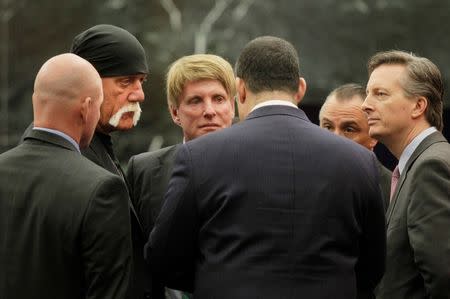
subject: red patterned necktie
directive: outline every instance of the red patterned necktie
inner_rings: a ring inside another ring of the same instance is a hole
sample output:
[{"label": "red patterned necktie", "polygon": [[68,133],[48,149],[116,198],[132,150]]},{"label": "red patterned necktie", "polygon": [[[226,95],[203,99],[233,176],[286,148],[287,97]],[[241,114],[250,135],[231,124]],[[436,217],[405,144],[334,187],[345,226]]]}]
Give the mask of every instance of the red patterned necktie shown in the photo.
[{"label": "red patterned necktie", "polygon": [[390,199],[392,201],[393,196],[395,192],[397,186],[398,180],[400,176],[398,165],[397,165],[394,170],[392,174],[391,180],[391,184]]}]

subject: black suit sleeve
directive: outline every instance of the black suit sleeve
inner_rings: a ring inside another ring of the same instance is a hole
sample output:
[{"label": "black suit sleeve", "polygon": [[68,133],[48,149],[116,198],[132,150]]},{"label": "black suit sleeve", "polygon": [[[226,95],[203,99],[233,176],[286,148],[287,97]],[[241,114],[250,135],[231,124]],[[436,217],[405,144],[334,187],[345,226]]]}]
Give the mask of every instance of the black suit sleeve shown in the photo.
[{"label": "black suit sleeve", "polygon": [[165,198],[163,207],[156,221],[155,226],[145,247],[145,255],[148,262],[155,277],[159,277],[166,285],[172,288],[190,292],[193,290],[194,265],[196,252],[198,229],[197,211],[193,186],[193,181],[191,163],[187,147],[183,146],[178,153],[175,164],[174,169]]},{"label": "black suit sleeve", "polygon": [[118,177],[110,175],[101,183],[97,187],[92,196],[84,217],[81,247],[85,272],[85,279],[87,287],[86,294],[86,298],[94,299],[113,298],[124,298],[129,284],[131,267],[131,235],[130,220],[126,188],[123,181]]},{"label": "black suit sleeve", "polygon": [[378,171],[375,158],[372,154],[371,165],[373,176],[369,177],[369,181],[365,184],[366,188],[362,191],[365,198],[361,213],[362,230],[359,242],[360,255],[356,265],[356,273],[358,293],[358,298],[373,298],[373,290],[382,278],[385,269],[386,249],[385,209],[378,181]]},{"label": "black suit sleeve", "polygon": [[135,173],[134,166],[135,155],[134,157],[131,157],[128,163],[126,171],[126,177],[128,184],[129,191],[131,199],[132,202],[135,207],[137,207],[136,201],[137,195],[135,194],[136,190],[135,185],[134,171]]}]

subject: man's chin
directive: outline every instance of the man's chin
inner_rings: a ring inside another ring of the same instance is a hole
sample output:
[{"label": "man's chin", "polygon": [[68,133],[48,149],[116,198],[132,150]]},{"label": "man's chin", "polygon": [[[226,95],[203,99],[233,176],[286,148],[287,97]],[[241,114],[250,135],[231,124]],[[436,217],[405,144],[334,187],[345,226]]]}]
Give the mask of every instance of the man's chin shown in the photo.
[{"label": "man's chin", "polygon": [[383,137],[383,133],[382,135],[381,132],[378,132],[380,131],[374,128],[370,128],[372,129],[369,129],[369,136],[374,139],[378,140]]}]

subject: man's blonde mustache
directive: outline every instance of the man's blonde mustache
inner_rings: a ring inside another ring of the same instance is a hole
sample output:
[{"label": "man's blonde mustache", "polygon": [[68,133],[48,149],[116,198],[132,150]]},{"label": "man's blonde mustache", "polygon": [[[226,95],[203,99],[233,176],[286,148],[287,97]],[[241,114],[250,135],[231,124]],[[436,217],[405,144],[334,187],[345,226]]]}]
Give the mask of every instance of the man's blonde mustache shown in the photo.
[{"label": "man's blonde mustache", "polygon": [[111,125],[114,127],[117,127],[123,114],[129,112],[134,112],[133,119],[133,124],[135,127],[137,123],[140,118],[141,114],[141,110],[142,111],[138,102],[133,102],[135,103],[130,103],[126,105],[121,108],[110,118],[109,123]]}]

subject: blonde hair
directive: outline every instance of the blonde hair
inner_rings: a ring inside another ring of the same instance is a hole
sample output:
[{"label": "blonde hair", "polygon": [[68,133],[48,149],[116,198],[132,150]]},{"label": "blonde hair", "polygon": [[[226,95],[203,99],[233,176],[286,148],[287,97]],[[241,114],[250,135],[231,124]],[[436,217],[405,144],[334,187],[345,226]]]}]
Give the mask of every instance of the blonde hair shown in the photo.
[{"label": "blonde hair", "polygon": [[186,83],[195,81],[211,79],[219,81],[223,86],[229,96],[231,101],[233,101],[236,94],[236,87],[235,78],[232,67],[227,61],[217,55],[207,54],[195,54],[182,57],[170,65],[166,78],[166,84],[167,100],[168,106],[179,107],[178,99],[182,93]]}]

